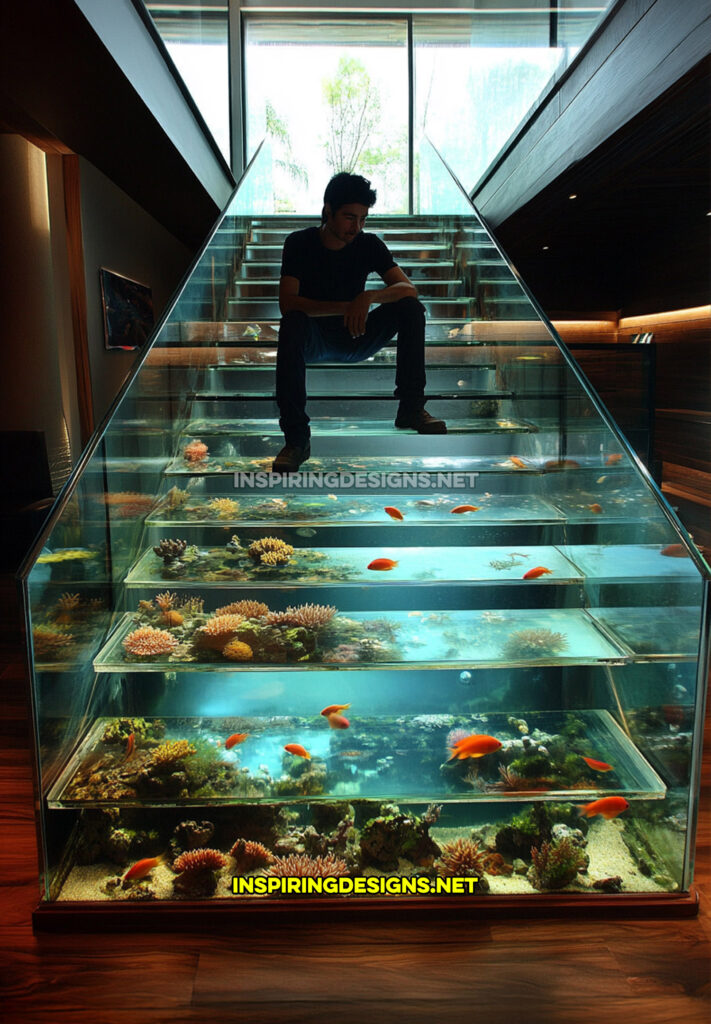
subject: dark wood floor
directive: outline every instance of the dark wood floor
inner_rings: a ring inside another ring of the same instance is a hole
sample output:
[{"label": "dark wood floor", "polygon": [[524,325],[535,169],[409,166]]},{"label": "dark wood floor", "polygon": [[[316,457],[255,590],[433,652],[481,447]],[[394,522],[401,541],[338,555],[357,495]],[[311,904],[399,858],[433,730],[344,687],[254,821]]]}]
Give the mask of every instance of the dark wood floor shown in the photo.
[{"label": "dark wood floor", "polygon": [[702,897],[698,919],[648,921],[584,919],[480,921],[412,921],[394,911],[389,919],[373,923],[354,918],[329,924],[295,920],[264,926],[238,924],[233,934],[33,934],[29,918],[38,898],[32,789],[28,754],[25,669],[17,646],[7,642],[0,654],[0,782],[0,1021],[81,1024],[160,1024],[164,1022],[314,1022],[411,1022],[557,1024],[702,1024],[711,1020],[711,767],[708,718],[702,811],[697,860],[697,883]]}]

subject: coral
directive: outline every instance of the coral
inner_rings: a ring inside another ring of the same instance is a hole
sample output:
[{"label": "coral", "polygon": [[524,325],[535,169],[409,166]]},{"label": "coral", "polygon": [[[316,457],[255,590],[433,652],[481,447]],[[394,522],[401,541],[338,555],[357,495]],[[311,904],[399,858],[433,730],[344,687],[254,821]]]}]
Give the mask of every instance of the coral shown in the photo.
[{"label": "coral", "polygon": [[116,493],[105,493],[100,500],[108,507],[113,508],[119,518],[133,518],[151,511],[155,503],[155,499],[149,495],[145,495],[139,492],[118,492]]},{"label": "coral", "polygon": [[154,599],[157,606],[164,613],[175,608],[178,600],[177,595],[178,594],[167,591],[160,594],[157,594]]},{"label": "coral", "polygon": [[215,498],[207,503],[207,507],[210,513],[221,519],[229,519],[235,516],[239,510],[239,504],[236,500],[228,498]]},{"label": "coral", "polygon": [[149,739],[154,740],[162,738],[165,732],[165,723],[159,719],[151,721],[139,717],[134,718],[118,718],[110,720],[106,726],[101,737],[102,742],[109,745],[125,745],[131,733],[133,733],[136,741]]},{"label": "coral", "polygon": [[531,857],[532,863],[527,876],[532,885],[540,891],[562,889],[574,880],[579,870],[584,870],[587,866],[587,858],[577,846],[568,838],[563,838],[558,843],[543,842],[539,848],[531,847]]},{"label": "coral", "polygon": [[71,622],[74,617],[72,613],[77,611],[81,603],[81,598],[79,594],[71,594],[67,592],[61,595],[56,604],[56,608],[55,621],[59,624],[66,624]]},{"label": "coral", "polygon": [[554,656],[568,647],[567,635],[544,628],[537,629],[526,629],[513,632],[506,641],[503,648],[503,652],[506,657],[513,659],[530,658],[537,659]]},{"label": "coral", "polygon": [[240,874],[245,874],[274,863],[275,859],[272,853],[260,843],[243,839],[238,839],[230,850],[230,856],[235,860],[235,870]]},{"label": "coral", "polygon": [[398,808],[392,807],[391,813],[383,814],[366,822],[361,831],[360,840],[360,850],[362,865],[367,866],[372,865],[386,871],[397,869],[399,858],[404,858],[419,866],[431,867],[440,853],[440,848],[429,835],[429,829],[434,820],[435,809],[429,809],[421,819],[413,815],[409,816],[400,812]]},{"label": "coral", "polygon": [[223,853],[210,848],[205,847],[186,851],[177,858],[172,865],[174,872],[181,874],[185,872],[202,871],[208,870],[213,871],[218,870],[227,865],[227,859]]},{"label": "coral", "polygon": [[174,510],[183,507],[186,503],[189,497],[189,493],[174,486],[168,492],[166,496],[169,508]]},{"label": "coral", "polygon": [[184,620],[183,614],[176,610],[168,610],[162,614],[161,619],[163,623],[170,627],[180,626]]},{"label": "coral", "polygon": [[199,597],[191,597],[182,601],[180,607],[181,611],[184,615],[191,616],[203,613],[204,599]]},{"label": "coral", "polygon": [[177,560],[184,554],[187,547],[187,540],[165,539],[159,541],[158,545],[153,547],[154,553],[163,559],[164,563],[168,565]]},{"label": "coral", "polygon": [[286,857],[279,858],[268,868],[266,873],[271,876],[282,877],[310,877],[319,878],[344,876],[350,872],[345,861],[330,854],[323,856],[310,857],[303,854],[293,854]]},{"label": "coral", "polygon": [[360,660],[360,653],[358,645],[353,643],[338,644],[337,648],[326,651],[323,656],[323,662],[328,663],[345,663],[356,662]]},{"label": "coral", "polygon": [[278,538],[266,537],[252,543],[248,549],[248,556],[257,564],[265,564],[271,566],[286,565],[289,561],[294,552],[294,548]]},{"label": "coral", "polygon": [[537,752],[535,752],[518,758],[511,762],[509,769],[514,775],[520,776],[528,780],[528,788],[530,788],[530,779],[540,780],[551,773],[551,765],[550,758]]},{"label": "coral", "polygon": [[196,638],[200,646],[221,651],[234,637],[239,627],[244,620],[243,616],[236,614],[217,615],[210,618],[205,623],[196,633]]},{"label": "coral", "polygon": [[45,553],[39,556],[37,560],[37,564],[53,564],[68,561],[77,561],[93,559],[97,556],[97,552],[91,551],[84,549],[65,549],[49,553]]},{"label": "coral", "polygon": [[455,876],[481,876],[484,872],[484,862],[482,853],[479,848],[479,844],[469,839],[459,839],[444,844],[441,850],[440,859],[437,868],[439,874],[444,877]]},{"label": "coral", "polygon": [[260,618],[268,615],[269,609],[267,605],[259,601],[246,599],[238,601],[216,609],[214,614],[217,616],[236,614],[248,619],[253,618]]},{"label": "coral", "polygon": [[175,828],[170,843],[171,858],[175,860],[185,852],[205,848],[214,835],[215,827],[212,822],[204,820],[200,822],[193,820],[188,820],[178,824]]},{"label": "coral", "polygon": [[33,641],[35,657],[52,659],[66,653],[66,649],[74,643],[74,635],[47,626],[39,625],[33,628]]},{"label": "coral", "polygon": [[457,743],[471,735],[471,731],[460,727],[458,727],[449,731],[446,738],[445,745],[449,750],[454,747]]},{"label": "coral", "polygon": [[135,630],[126,636],[122,643],[127,653],[139,657],[148,657],[169,654],[178,646],[178,639],[165,630],[161,630],[150,626],[144,626]]},{"label": "coral", "polygon": [[239,640],[234,639],[227,644],[222,651],[223,656],[232,661],[247,661],[252,659],[253,655],[253,650],[249,645]]},{"label": "coral", "polygon": [[283,621],[290,625],[299,626],[314,630],[321,628],[329,622],[337,611],[336,606],[327,606],[307,603],[296,607],[287,607]]},{"label": "coral", "polygon": [[168,741],[155,748],[152,752],[149,764],[159,770],[171,768],[186,757],[196,753],[196,748],[190,744],[186,739],[174,741]]},{"label": "coral", "polygon": [[183,456],[186,461],[190,463],[198,463],[204,461],[208,455],[208,446],[199,440],[196,440],[189,443],[185,448],[183,452]]}]

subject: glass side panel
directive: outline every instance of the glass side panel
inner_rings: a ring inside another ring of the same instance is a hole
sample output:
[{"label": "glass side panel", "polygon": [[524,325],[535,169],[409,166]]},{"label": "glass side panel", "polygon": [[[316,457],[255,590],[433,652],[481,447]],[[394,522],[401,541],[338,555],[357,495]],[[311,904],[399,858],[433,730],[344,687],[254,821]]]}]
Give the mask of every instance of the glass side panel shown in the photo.
[{"label": "glass side panel", "polygon": [[420,213],[411,217],[374,216],[368,222],[415,284],[425,313],[424,346],[429,411],[448,424],[448,433],[426,434],[393,426],[397,340],[358,362],[308,361],[307,376],[312,454],[296,474],[270,472],[282,439],[274,397],[280,255],[286,236],[314,222],[275,213],[280,154],[263,144],[136,372],[85,455],[25,570],[40,788],[44,897],[52,902],[230,898],[231,878],[256,872],[482,876],[480,893],[599,892],[682,894],[690,885],[703,711],[708,574],[705,563],[431,143],[420,152]]}]

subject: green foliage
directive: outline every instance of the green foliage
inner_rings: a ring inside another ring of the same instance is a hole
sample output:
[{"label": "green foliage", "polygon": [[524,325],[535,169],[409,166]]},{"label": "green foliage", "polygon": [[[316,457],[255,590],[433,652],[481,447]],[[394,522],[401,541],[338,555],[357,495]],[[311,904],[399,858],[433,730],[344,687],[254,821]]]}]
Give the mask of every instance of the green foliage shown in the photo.
[{"label": "green foliage", "polygon": [[532,847],[531,852],[532,865],[527,876],[534,887],[540,890],[554,890],[564,888],[574,880],[579,870],[587,868],[587,859],[581,850],[573,844],[569,838],[563,838],[557,843],[542,842],[540,848]]},{"label": "green foliage", "polygon": [[364,65],[356,58],[340,57],[335,78],[324,80],[322,84],[324,98],[328,109],[328,136],[326,144],[326,159],[333,173],[345,172],[355,173],[367,144],[377,131],[381,120],[381,103],[379,95]]}]

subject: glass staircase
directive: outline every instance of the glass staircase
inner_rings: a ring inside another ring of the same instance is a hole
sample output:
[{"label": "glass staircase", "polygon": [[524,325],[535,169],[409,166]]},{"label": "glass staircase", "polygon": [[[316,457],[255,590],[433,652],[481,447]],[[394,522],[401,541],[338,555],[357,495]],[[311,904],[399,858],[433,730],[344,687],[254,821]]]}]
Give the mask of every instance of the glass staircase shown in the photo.
[{"label": "glass staircase", "polygon": [[[442,851],[461,841],[494,858],[487,896],[521,894],[562,887],[596,896],[595,881],[620,875],[616,890],[655,897],[688,891],[691,878],[703,711],[708,575],[703,561],[436,152],[425,147],[418,216],[368,218],[418,290],[427,311],[427,408],[449,422],[446,437],[393,429],[395,342],[364,363],[316,365],[307,370],[313,456],[294,477],[274,478],[268,468],[282,443],[274,400],[280,254],[286,235],[314,219],[272,215],[266,154],[256,157],[142,362],[67,487],[23,574],[33,661],[44,898],[48,907],[101,900],[125,907],[139,898],[129,882],[107,884],[133,861],[159,854],[199,809],[225,865],[213,868],[217,896],[230,899],[230,849],[237,840],[263,841],[272,859],[290,849],[314,864],[314,849],[334,851],[350,872],[443,872]],[[371,822],[403,815],[434,844],[419,862],[389,832],[390,860],[362,854]],[[531,847],[554,857],[587,842],[590,867],[559,886],[531,874]],[[466,736],[490,736],[500,745],[494,753],[458,759],[455,744]],[[163,883],[140,899],[176,899],[170,864],[155,867]],[[320,712],[335,703],[348,707],[345,726]],[[506,845],[512,828],[532,841]],[[294,743],[311,758],[287,751]]]}]

